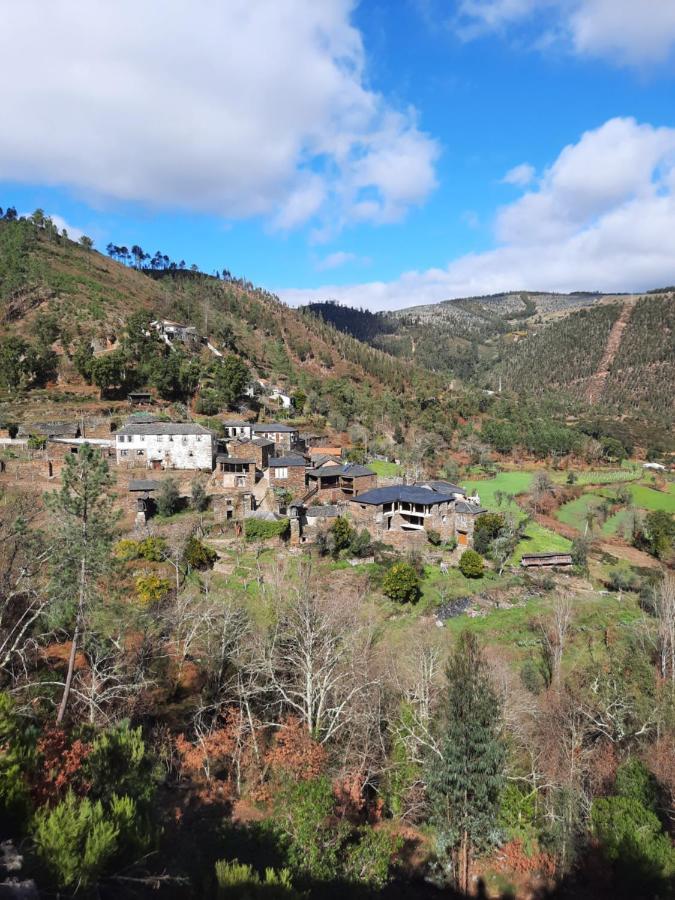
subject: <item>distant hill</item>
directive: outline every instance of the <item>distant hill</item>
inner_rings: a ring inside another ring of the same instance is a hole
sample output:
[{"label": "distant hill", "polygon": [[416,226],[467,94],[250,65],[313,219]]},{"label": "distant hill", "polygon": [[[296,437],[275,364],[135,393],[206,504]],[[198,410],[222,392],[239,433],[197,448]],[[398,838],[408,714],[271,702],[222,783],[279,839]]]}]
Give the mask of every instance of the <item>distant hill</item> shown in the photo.
[{"label": "distant hill", "polygon": [[582,406],[599,406],[615,415],[634,414],[672,418],[675,353],[673,292],[651,292],[642,298],[629,294],[515,292],[451,300],[380,314],[346,308],[333,303],[317,303],[305,308],[349,333],[362,336],[375,346],[437,372],[445,372],[492,391],[501,387],[525,397],[542,397],[553,392],[565,394]]},{"label": "distant hill", "polygon": [[[314,406],[333,413],[342,426],[356,409],[361,416],[380,397],[394,409],[413,397],[425,383],[432,394],[438,388],[434,376],[359,341],[318,318],[311,318],[283,304],[276,296],[226,272],[216,277],[174,264],[157,252],[151,259],[137,247],[137,268],[71,241],[49,225],[38,226],[29,219],[13,221],[0,220],[0,323],[3,338],[16,337],[48,348],[58,356],[58,389],[83,383],[76,370],[75,359],[79,346],[90,346],[96,356],[103,356],[122,346],[129,317],[139,312],[190,323],[221,352],[239,355],[254,375],[314,397]],[[128,263],[134,258],[128,250],[110,245],[109,252]],[[201,348],[201,369],[214,361],[207,349]],[[0,393],[0,402],[13,402],[13,395]]]}]

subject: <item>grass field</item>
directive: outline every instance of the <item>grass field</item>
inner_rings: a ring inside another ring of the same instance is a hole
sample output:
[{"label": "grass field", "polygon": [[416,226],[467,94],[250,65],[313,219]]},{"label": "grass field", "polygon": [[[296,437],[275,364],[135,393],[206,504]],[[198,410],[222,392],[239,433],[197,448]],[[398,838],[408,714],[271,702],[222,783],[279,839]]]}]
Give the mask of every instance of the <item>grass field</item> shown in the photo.
[{"label": "grass field", "polygon": [[632,485],[630,489],[632,494],[634,504],[640,508],[648,510],[664,510],[668,512],[675,513],[675,485],[670,484],[667,492],[656,491],[644,485]]},{"label": "grass field", "polygon": [[606,535],[611,536],[617,535],[622,536],[624,527],[628,524],[629,516],[629,511],[626,509],[622,509],[614,515],[609,517],[601,527],[601,532]]},{"label": "grass field", "polygon": [[401,474],[401,467],[395,463],[386,461],[375,460],[367,463],[368,467],[374,471],[378,476],[385,477],[394,477]]},{"label": "grass field", "polygon": [[561,522],[582,531],[584,530],[586,522],[586,515],[588,510],[598,506],[602,503],[604,498],[598,494],[590,493],[586,493],[579,497],[566,503],[557,510],[555,516]]},{"label": "grass field", "polygon": [[480,497],[482,505],[494,511],[505,510],[517,511],[519,507],[515,503],[498,505],[495,496],[496,492],[500,491],[506,494],[516,495],[528,491],[533,478],[533,471],[518,471],[516,472],[501,472],[493,479],[461,481],[461,485],[470,493],[476,492]]},{"label": "grass field", "polygon": [[571,542],[566,538],[534,522],[530,522],[525,531],[523,538],[518,545],[512,559],[512,563],[520,563],[523,554],[561,551],[565,552],[570,550]]}]

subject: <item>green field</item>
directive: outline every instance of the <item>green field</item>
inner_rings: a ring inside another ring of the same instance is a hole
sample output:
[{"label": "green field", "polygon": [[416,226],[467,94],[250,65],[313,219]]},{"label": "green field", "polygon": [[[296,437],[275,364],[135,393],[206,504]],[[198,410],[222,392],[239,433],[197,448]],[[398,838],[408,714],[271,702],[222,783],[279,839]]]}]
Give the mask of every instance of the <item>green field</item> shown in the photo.
[{"label": "green field", "polygon": [[504,503],[500,508],[495,498],[496,492],[500,491],[506,494],[516,495],[526,492],[530,487],[534,473],[530,471],[500,472],[496,477],[491,479],[462,481],[462,486],[470,493],[478,493],[482,505],[494,511],[503,510],[517,511],[519,507],[514,503]]},{"label": "green field", "polygon": [[374,471],[379,477],[394,477],[401,474],[401,467],[395,463],[386,461],[375,460],[367,463],[368,467]]},{"label": "green field", "polygon": [[667,492],[656,491],[643,485],[632,485],[630,489],[632,494],[634,504],[640,508],[648,510],[664,510],[668,512],[675,513],[675,484],[669,484]]},{"label": "green field", "polygon": [[564,552],[569,551],[572,545],[568,539],[532,521],[528,525],[512,559],[513,564],[520,563],[523,554],[561,551]]},{"label": "green field", "polygon": [[582,531],[586,528],[586,515],[589,510],[599,506],[603,501],[603,497],[597,494],[592,493],[588,493],[566,503],[556,511],[556,518],[561,522]]}]

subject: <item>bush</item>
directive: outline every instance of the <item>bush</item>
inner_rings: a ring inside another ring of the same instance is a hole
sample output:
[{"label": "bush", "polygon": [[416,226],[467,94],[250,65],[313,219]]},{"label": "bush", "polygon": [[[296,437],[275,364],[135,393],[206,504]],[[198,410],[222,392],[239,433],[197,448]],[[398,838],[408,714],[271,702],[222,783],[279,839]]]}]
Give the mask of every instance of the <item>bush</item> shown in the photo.
[{"label": "bush", "polygon": [[180,497],[176,483],[173,479],[169,479],[163,482],[156,499],[158,513],[162,516],[169,517],[173,515],[179,510],[180,504]]},{"label": "bush", "polygon": [[479,553],[471,549],[467,549],[462,555],[459,562],[459,568],[462,574],[467,578],[481,578],[484,573],[484,562]]},{"label": "bush", "polygon": [[114,556],[118,559],[124,561],[131,561],[139,558],[139,544],[137,541],[130,539],[122,539],[115,544],[114,551]]},{"label": "bush", "polygon": [[400,562],[393,564],[385,574],[382,583],[382,591],[388,598],[401,603],[416,602],[421,594],[421,580],[414,566],[406,562]]},{"label": "bush", "polygon": [[0,692],[0,820],[8,831],[3,836],[8,836],[13,828],[22,830],[28,817],[31,805],[26,775],[33,760],[34,744],[30,730],[16,713],[13,702],[8,694]]},{"label": "bush", "polygon": [[171,583],[168,579],[160,577],[153,573],[148,573],[137,577],[135,583],[136,592],[139,599],[144,604],[156,603],[160,601],[164,598],[171,588]]},{"label": "bush", "polygon": [[428,542],[434,546],[439,546],[441,543],[441,536],[439,532],[434,530],[427,530],[427,538]]},{"label": "bush", "polygon": [[266,540],[276,537],[286,537],[289,530],[289,521],[286,517],[276,521],[269,521],[258,519],[250,518],[245,520],[245,536],[247,541]]},{"label": "bush", "polygon": [[204,512],[207,508],[209,504],[209,498],[203,483],[200,481],[196,481],[192,483],[191,490],[191,501],[194,509],[199,512]]},{"label": "bush", "polygon": [[192,569],[204,570],[212,567],[217,558],[217,553],[212,549],[204,544],[195,536],[191,536],[187,541],[184,552],[184,562]]},{"label": "bush", "polygon": [[165,558],[167,553],[166,542],[164,538],[156,536],[149,536],[138,543],[138,556],[148,561],[160,562]]},{"label": "bush", "polygon": [[108,809],[99,801],[92,802],[89,798],[77,798],[70,790],[64,800],[51,809],[43,809],[36,814],[34,839],[37,853],[45,864],[59,888],[71,888],[88,889],[95,884],[115,855],[129,830],[133,828],[135,817],[135,804],[131,798],[113,795]]},{"label": "bush", "polygon": [[97,735],[83,763],[83,771],[89,786],[89,797],[107,802],[111,800],[114,793],[127,795],[143,806],[151,801],[161,774],[159,769],[146,747],[140,727],[130,728],[128,722],[124,721]]},{"label": "bush", "polygon": [[294,900],[300,900],[301,895],[292,886],[290,871],[286,869],[276,870],[272,868],[266,868],[264,878],[250,865],[240,863],[236,860],[218,860],[215,865],[215,874],[218,887],[217,896],[220,900],[225,900],[230,897],[234,900],[257,900],[257,898],[271,898]]}]

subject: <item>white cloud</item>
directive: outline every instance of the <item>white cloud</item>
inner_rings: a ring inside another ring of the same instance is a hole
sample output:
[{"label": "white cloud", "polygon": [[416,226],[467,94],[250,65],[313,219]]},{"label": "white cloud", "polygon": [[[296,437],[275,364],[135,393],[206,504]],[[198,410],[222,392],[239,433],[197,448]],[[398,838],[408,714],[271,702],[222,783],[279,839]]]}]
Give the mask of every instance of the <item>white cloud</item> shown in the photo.
[{"label": "white cloud", "polygon": [[313,290],[282,290],[281,297],[293,305],[328,298],[372,309],[394,309],[459,297],[525,289],[561,291],[581,290],[638,291],[673,283],[675,276],[675,128],[656,128],[627,118],[610,120],[597,129],[584,134],[577,143],[564,148],[552,165],[544,172],[537,186],[497,213],[495,225],[497,246],[489,251],[467,255],[436,269],[406,272],[393,282],[375,282],[345,286],[325,285]]},{"label": "white cloud", "polygon": [[510,26],[521,24],[533,25],[541,33],[535,44],[546,47],[555,39],[561,41],[573,52],[587,56],[600,58],[622,65],[642,66],[663,62],[670,57],[675,47],[675,3],[671,0],[462,0],[455,23],[457,33],[467,41],[491,31],[504,31]]},{"label": "white cloud", "polygon": [[315,268],[320,271],[331,270],[342,266],[357,259],[356,255],[354,253],[342,251],[335,251],[317,262]]},{"label": "white cloud", "polygon": [[526,186],[531,183],[534,179],[536,172],[535,168],[531,165],[527,163],[523,163],[514,167],[507,172],[502,179],[502,183],[518,186]]},{"label": "white cloud", "polygon": [[0,176],[6,180],[64,185],[97,200],[135,201],[153,207],[211,212],[229,218],[263,215],[277,228],[293,228],[316,216],[347,223],[357,218],[381,222],[402,217],[410,206],[421,203],[435,185],[436,142],[419,129],[414,110],[396,110],[366,84],[365,55],[360,33],[350,22],[353,0],[285,0],[280,4],[265,0],[206,0],[192,5],[181,0],[120,0],[113,4],[87,0],[64,0],[48,5],[39,0],[3,4],[0,13],[0,54],[6,71],[21,72],[21,77],[0,79],[3,128],[0,137]]}]

